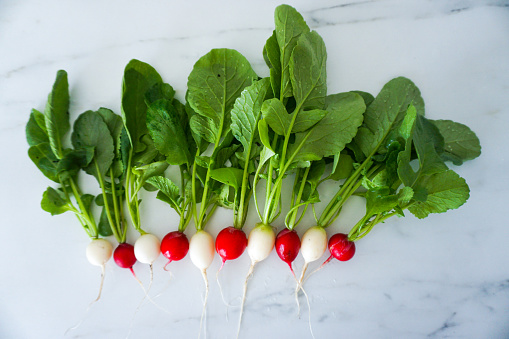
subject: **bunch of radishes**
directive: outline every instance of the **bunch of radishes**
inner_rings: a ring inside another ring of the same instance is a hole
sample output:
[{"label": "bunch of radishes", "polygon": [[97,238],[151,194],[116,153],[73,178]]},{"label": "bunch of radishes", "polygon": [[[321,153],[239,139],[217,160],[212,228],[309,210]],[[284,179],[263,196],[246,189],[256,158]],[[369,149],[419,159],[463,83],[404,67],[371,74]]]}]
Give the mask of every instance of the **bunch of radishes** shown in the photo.
[{"label": "bunch of radishes", "polygon": [[[72,147],[64,144],[65,136],[70,129],[68,80],[65,71],[59,71],[44,112],[32,111],[26,130],[30,157],[46,177],[58,184],[58,188],[49,187],[43,195],[42,208],[54,215],[69,211],[73,212],[91,239],[85,254],[91,264],[103,267],[112,254],[117,265],[131,270],[136,261],[152,265],[161,252],[170,262],[181,260],[189,253],[192,262],[202,273],[208,291],[207,269],[212,263],[215,249],[224,264],[241,256],[247,247],[252,264],[247,273],[242,306],[245,300],[247,282],[256,264],[266,259],[274,248],[295,276],[292,264],[300,250],[305,262],[295,293],[302,287],[308,265],[322,257],[328,248],[331,255],[319,268],[333,259],[348,261],[355,255],[355,241],[369,233],[374,226],[393,216],[403,216],[405,209],[420,218],[461,206],[468,199],[468,187],[465,181],[445,165],[445,160],[459,164],[480,155],[480,145],[474,133],[464,125],[446,120],[429,120],[424,117],[424,104],[418,88],[409,80],[401,77],[389,81],[376,97],[361,91],[327,94],[326,58],[325,44],[317,32],[311,31],[300,14],[291,6],[283,5],[275,9],[275,31],[264,46],[263,55],[271,75],[262,79],[255,73],[247,59],[234,49],[213,49],[197,61],[188,79],[185,104],[175,98],[175,90],[148,64],[134,59],[126,66],[122,83],[122,103],[119,116],[107,108],[84,112],[75,121],[71,137]],[[157,198],[169,204],[180,215],[179,223],[161,240],[142,228],[139,193],[143,189],[157,192]],[[347,233],[337,233],[327,239],[326,227],[334,222],[348,198],[353,195],[366,197],[366,215]],[[215,240],[206,230],[207,223],[218,207],[233,209],[233,225],[220,231]],[[294,180],[289,210],[284,214],[285,227],[276,234],[273,224],[282,212],[283,186],[292,175]],[[101,190],[97,196],[84,193],[76,180],[81,170],[95,177]],[[314,206],[320,202],[319,187],[325,182],[338,189],[319,217]],[[295,229],[307,211],[312,210],[317,224],[306,229],[301,240]],[[247,236],[243,229],[249,207],[255,208],[260,220]],[[134,246],[125,242],[128,222],[141,234]],[[177,166],[180,172],[179,184],[165,176],[168,166]],[[190,241],[185,233],[192,220],[196,230]],[[114,236],[119,244],[113,252],[108,236]],[[92,211],[101,207],[99,222],[95,220]],[[265,180],[264,189],[257,185]]]}]

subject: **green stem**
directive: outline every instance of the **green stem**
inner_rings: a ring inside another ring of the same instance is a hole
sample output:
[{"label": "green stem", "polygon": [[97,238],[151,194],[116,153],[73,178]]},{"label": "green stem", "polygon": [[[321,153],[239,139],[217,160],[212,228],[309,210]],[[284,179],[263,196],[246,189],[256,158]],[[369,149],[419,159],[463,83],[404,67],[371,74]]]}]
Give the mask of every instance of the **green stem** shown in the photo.
[{"label": "green stem", "polygon": [[234,221],[233,226],[238,229],[242,229],[246,216],[248,210],[245,204],[246,195],[248,187],[249,175],[249,170],[248,172],[249,164],[249,156],[251,152],[251,144],[247,151],[248,156],[245,160],[243,175],[241,187],[241,191],[240,200],[238,206],[238,211],[234,206]]},{"label": "green stem", "polygon": [[101,174],[99,168],[97,161],[94,158],[94,163],[96,170],[97,176],[103,196],[104,204],[105,209],[110,226],[115,237],[121,244],[122,241],[122,237],[118,234],[122,232],[118,228],[117,230],[117,226],[114,222],[110,211],[109,204],[106,191],[104,186],[104,182]]},{"label": "green stem", "polygon": [[120,225],[120,219],[119,210],[116,192],[116,185],[115,180],[113,174],[113,170],[110,166],[110,173],[112,196],[114,211],[116,224],[119,225]]},{"label": "green stem", "polygon": [[[268,225],[275,219],[270,215],[273,215],[274,206],[280,205],[279,203],[282,181],[286,172],[291,164],[293,160],[305,143],[311,132],[308,132],[301,142],[297,148],[293,153],[279,173],[273,188],[269,196],[269,200],[267,202],[267,209],[266,207],[263,223]],[[275,195],[278,195],[277,199],[275,199]]]},{"label": "green stem", "polygon": [[[196,201],[196,172],[197,164],[195,163],[194,162],[193,167],[191,179],[192,191],[192,206],[191,206],[193,218],[194,218],[195,227],[197,230],[201,230],[198,227],[198,223],[196,209],[197,204]],[[195,156],[199,156],[199,149],[198,149]]]},{"label": "green stem", "polygon": [[[76,184],[72,178],[69,181],[72,190],[76,200],[80,209],[81,215],[83,217],[87,224],[91,229],[92,233],[91,233],[93,238],[97,238],[98,236],[98,231],[97,226],[94,219],[89,214],[87,209],[84,205],[81,198],[81,193],[78,186]],[[64,187],[64,185],[61,186]]]},{"label": "green stem", "polygon": [[[297,195],[295,201],[292,200],[292,207],[296,205],[294,204],[303,205],[300,203],[305,186],[306,182],[311,166],[310,166],[308,167],[307,167],[302,178],[301,177],[301,182],[299,190]],[[289,224],[286,226],[291,230],[293,230],[298,223],[298,221],[296,224],[296,221],[298,213],[298,208],[297,208],[293,210]],[[299,173],[299,171],[296,176],[297,179]],[[306,207],[309,203],[305,203]],[[300,219],[299,217],[299,222],[302,218],[302,215]]]}]

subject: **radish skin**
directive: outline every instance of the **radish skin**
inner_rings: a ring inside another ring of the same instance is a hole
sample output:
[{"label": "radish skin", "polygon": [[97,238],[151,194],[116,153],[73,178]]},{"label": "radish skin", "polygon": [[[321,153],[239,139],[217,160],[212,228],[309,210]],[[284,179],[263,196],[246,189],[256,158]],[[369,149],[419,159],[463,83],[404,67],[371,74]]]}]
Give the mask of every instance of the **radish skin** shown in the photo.
[{"label": "radish skin", "polygon": [[314,226],[306,231],[302,238],[301,245],[301,253],[305,261],[305,263],[309,263],[318,260],[325,252],[327,248],[327,235],[323,227],[318,226]]},{"label": "radish skin", "polygon": [[199,230],[192,237],[190,241],[189,248],[189,252],[191,260],[195,266],[201,270],[206,270],[211,264],[213,260],[214,256],[214,241],[212,236],[207,232]]},{"label": "radish skin", "polygon": [[112,244],[108,241],[104,239],[94,239],[87,245],[86,252],[86,256],[91,265],[98,266],[104,266],[107,261],[111,258],[113,250]]},{"label": "radish skin", "polygon": [[301,245],[300,239],[296,231],[285,228],[279,232],[276,238],[275,245],[276,251],[281,260],[287,263],[293,275],[296,276],[292,267],[292,263],[298,255]]},{"label": "radish skin", "polygon": [[203,323],[205,316],[209,290],[209,285],[206,271],[213,261],[214,255],[214,239],[209,233],[199,229],[191,238],[189,245],[189,254],[192,262],[201,272],[205,286],[205,293],[202,310],[202,313],[200,321],[199,338],[202,331]]},{"label": "radish skin", "polygon": [[269,256],[274,247],[276,237],[272,227],[261,223],[259,223],[249,234],[247,250],[252,262],[256,263],[265,259]]},{"label": "radish skin", "polygon": [[142,263],[152,265],[155,260],[157,259],[161,252],[160,249],[160,241],[156,236],[152,234],[146,233],[138,238],[134,245],[134,253],[137,260]]}]

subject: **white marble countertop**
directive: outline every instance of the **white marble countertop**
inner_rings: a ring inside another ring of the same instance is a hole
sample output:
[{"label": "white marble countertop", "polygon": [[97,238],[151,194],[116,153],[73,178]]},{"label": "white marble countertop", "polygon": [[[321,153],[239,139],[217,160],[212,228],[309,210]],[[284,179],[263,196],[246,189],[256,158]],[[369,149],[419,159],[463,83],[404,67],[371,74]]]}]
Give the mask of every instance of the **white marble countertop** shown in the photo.
[{"label": "white marble countertop", "polygon": [[[368,1],[299,0],[290,2],[325,40],[328,54],[328,87],[330,93],[358,89],[377,94],[385,82],[400,74],[410,78],[419,86],[425,100],[428,117],[450,119],[469,125],[477,133],[483,146],[482,157],[454,169],[470,183],[471,196],[465,207],[421,220],[411,216],[382,223],[357,245],[357,255],[347,263],[334,262],[305,283],[311,306],[311,325],[316,338],[509,338],[509,227],[504,215],[508,207],[509,79],[509,2],[504,0],[422,1],[390,0]],[[119,112],[121,80],[125,64],[133,57],[152,64],[182,98],[193,63],[212,48],[223,47],[234,48],[246,56],[260,76],[269,74],[262,57],[262,47],[272,32],[275,1],[107,1],[0,1],[0,141],[2,152],[0,208],[3,222],[0,250],[0,338],[126,338],[198,338],[204,285],[200,273],[187,258],[171,265],[171,274],[162,270],[163,257],[156,262],[152,296],[167,312],[145,302],[134,315],[144,293],[129,272],[108,262],[102,299],[85,314],[88,304],[96,297],[100,276],[99,269],[88,264],[84,254],[88,239],[72,214],[51,217],[39,208],[41,194],[50,183],[28,159],[24,130],[31,108],[43,109],[57,69],[68,70],[71,96],[71,120],[84,111],[105,106]],[[295,282],[284,264],[273,254],[258,266],[250,282],[240,338],[311,338],[305,299],[299,319],[293,293]],[[229,308],[222,302],[215,277],[220,261],[217,255],[209,271],[211,286],[206,324],[201,338],[236,338],[238,306],[249,261],[247,255],[227,264],[219,276]],[[177,228],[172,209],[145,192],[142,216],[147,229],[160,236]],[[327,232],[345,231],[363,211],[355,201]],[[208,227],[214,235],[231,221],[231,211],[219,210]],[[143,283],[148,283],[148,267],[136,263],[134,268]],[[245,230],[249,232],[257,218],[251,213]],[[299,255],[295,267],[299,273],[303,262]],[[134,240],[137,234],[130,229],[129,240]],[[79,321],[81,326],[64,333]]]}]

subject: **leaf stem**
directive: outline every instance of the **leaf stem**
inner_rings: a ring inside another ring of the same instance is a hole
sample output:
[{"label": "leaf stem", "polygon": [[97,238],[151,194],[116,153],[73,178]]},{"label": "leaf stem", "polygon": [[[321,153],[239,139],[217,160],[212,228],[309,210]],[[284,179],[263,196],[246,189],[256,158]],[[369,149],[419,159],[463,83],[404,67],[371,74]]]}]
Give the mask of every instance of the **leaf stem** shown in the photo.
[{"label": "leaf stem", "polygon": [[107,194],[104,186],[104,182],[101,174],[99,168],[98,164],[96,159],[93,159],[97,175],[97,177],[102,193],[104,202],[104,206],[109,223],[113,233],[118,242],[121,243],[123,239],[122,230],[118,229],[116,224],[115,224],[111,215]]}]

